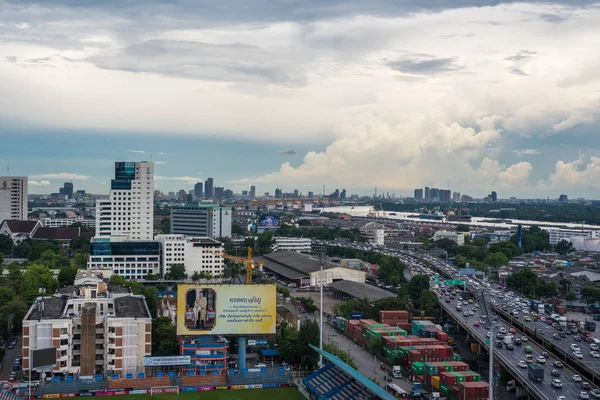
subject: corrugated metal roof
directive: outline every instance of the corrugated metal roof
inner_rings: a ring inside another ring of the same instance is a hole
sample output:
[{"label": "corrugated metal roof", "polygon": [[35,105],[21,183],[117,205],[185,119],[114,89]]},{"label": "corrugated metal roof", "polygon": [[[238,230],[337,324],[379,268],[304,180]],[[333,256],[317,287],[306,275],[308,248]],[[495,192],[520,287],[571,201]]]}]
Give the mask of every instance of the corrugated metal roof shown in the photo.
[{"label": "corrugated metal roof", "polygon": [[359,299],[367,298],[368,301],[375,302],[388,298],[392,298],[397,296],[396,294],[369,284],[343,280],[341,281],[333,282],[328,285],[329,287],[342,292]]}]

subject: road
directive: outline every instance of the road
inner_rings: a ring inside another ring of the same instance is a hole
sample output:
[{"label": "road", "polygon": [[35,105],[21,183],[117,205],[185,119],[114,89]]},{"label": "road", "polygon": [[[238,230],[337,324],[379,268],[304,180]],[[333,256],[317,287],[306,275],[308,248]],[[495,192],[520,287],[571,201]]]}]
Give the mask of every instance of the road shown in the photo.
[{"label": "road", "polygon": [[17,345],[13,349],[5,348],[6,352],[1,362],[2,367],[0,371],[0,381],[7,381],[10,374],[13,370],[13,363],[17,356],[21,354],[22,346],[21,337],[19,337]]}]

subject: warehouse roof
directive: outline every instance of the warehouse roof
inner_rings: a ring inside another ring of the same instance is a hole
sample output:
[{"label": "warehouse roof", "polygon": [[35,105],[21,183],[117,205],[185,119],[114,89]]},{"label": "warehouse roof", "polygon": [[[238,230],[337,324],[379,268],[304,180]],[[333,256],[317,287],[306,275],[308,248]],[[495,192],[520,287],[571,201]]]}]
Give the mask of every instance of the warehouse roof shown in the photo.
[{"label": "warehouse roof", "polygon": [[[319,271],[321,263],[318,260],[307,255],[291,251],[280,251],[268,254],[263,257],[266,259],[287,267],[305,275],[302,276],[308,276],[310,273]],[[340,264],[324,263],[324,269],[328,269],[340,267]]]},{"label": "warehouse roof", "polygon": [[144,298],[141,296],[137,296],[131,295],[114,299],[115,313],[115,317],[128,318],[150,318],[145,302]]},{"label": "warehouse roof", "polygon": [[352,281],[344,280],[340,281],[329,283],[329,288],[342,292],[355,298],[362,299],[367,298],[368,301],[375,302],[388,298],[396,297],[396,294],[372,285],[364,283],[360,283]]}]

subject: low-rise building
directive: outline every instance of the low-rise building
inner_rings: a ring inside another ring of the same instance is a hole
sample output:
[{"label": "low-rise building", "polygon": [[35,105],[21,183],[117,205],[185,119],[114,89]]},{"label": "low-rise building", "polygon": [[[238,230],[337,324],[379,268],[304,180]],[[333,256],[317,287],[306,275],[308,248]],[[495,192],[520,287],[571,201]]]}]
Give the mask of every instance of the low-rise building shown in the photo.
[{"label": "low-rise building", "polygon": [[72,218],[42,218],[38,221],[45,227],[51,228],[66,227],[70,226],[76,223],[88,228],[95,228],[96,224],[96,219],[86,219],[82,217],[76,217]]},{"label": "low-rise building", "polygon": [[0,226],[0,234],[6,235],[10,237],[14,244],[19,244],[24,240],[32,237],[36,230],[42,226],[39,221],[33,220],[3,220]]},{"label": "low-rise building", "polygon": [[464,245],[464,232],[448,231],[443,230],[439,230],[434,233],[433,240],[435,241],[445,239],[451,240],[455,242],[458,246]]},{"label": "low-rise building", "polygon": [[275,243],[272,247],[273,251],[291,251],[305,253],[311,253],[311,248],[312,240],[309,238],[283,237],[275,237],[274,239]]},{"label": "low-rise building", "polygon": [[596,239],[600,238],[600,230],[569,229],[553,228],[543,228],[548,231],[549,235],[549,240],[550,244],[554,245],[563,240],[569,241],[574,238],[592,238]]},{"label": "low-rise building", "polygon": [[90,243],[90,253],[87,265],[88,269],[109,270],[128,279],[134,279],[138,280],[143,279],[149,274],[159,275],[161,273],[160,258],[160,243],[156,241],[129,240],[126,236],[113,236],[109,237],[97,237],[92,239]]},{"label": "low-rise building", "polygon": [[29,371],[30,350],[52,347],[57,348],[57,364],[52,368],[51,375],[62,377],[71,374],[90,376],[97,374],[122,374],[143,372],[143,357],[151,355],[151,316],[143,296],[131,294],[126,287],[108,284],[102,279],[102,275],[96,271],[78,271],[74,286],[61,288],[54,295],[38,297],[23,319],[23,338],[22,342],[23,370]]},{"label": "low-rise building", "polygon": [[186,268],[186,273],[190,276],[196,273],[208,273],[214,276],[221,275],[223,271],[224,265],[223,258],[213,253],[224,253],[224,244],[216,239],[205,237],[189,237],[179,234],[172,234],[168,235],[157,235],[156,239],[161,245],[161,274],[163,276],[169,272],[173,264],[184,264]]}]

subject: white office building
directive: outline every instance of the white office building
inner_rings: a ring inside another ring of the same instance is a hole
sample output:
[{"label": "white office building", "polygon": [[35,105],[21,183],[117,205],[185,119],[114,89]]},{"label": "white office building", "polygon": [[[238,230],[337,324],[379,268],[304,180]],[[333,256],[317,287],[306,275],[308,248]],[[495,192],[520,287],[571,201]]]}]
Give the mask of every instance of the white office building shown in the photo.
[{"label": "white office building", "polygon": [[600,238],[600,231],[588,230],[579,229],[581,230],[570,229],[550,228],[545,228],[549,233],[549,240],[550,244],[554,245],[563,240],[569,241],[574,238]]},{"label": "white office building", "polygon": [[309,238],[282,237],[275,237],[274,240],[275,242],[272,247],[273,251],[291,251],[305,253],[311,253],[311,248],[312,240]]},{"label": "white office building", "polygon": [[5,220],[28,220],[28,177],[24,176],[2,176],[0,179],[0,223]]},{"label": "white office building", "polygon": [[160,264],[160,243],[156,241],[131,240],[126,236],[113,236],[109,237],[96,237],[91,239],[90,246],[90,254],[88,260],[87,268],[97,270],[108,270],[125,278],[137,280],[145,279],[148,274],[160,275],[161,271]]},{"label": "white office building", "polygon": [[76,217],[74,218],[42,218],[39,220],[43,227],[52,227],[50,228],[66,227],[70,226],[76,223],[80,224],[85,227],[91,228],[95,228],[96,224],[96,219],[85,219],[82,217]]},{"label": "white office building", "polygon": [[186,268],[186,273],[191,277],[195,272],[200,273],[209,273],[213,276],[222,275],[224,266],[223,258],[210,252],[224,253],[224,244],[212,238],[204,237],[189,237],[179,234],[171,234],[169,235],[157,235],[156,240],[161,244],[160,248],[161,254],[161,271],[163,276],[169,272],[173,264],[184,264]]},{"label": "white office building", "polygon": [[434,233],[433,240],[435,241],[443,239],[448,239],[454,241],[458,246],[464,245],[464,235],[466,235],[462,232],[439,230]]},{"label": "white office building", "polygon": [[125,236],[132,240],[153,240],[153,220],[154,162],[115,162],[115,177],[111,182],[111,187],[109,198],[105,200],[98,200],[96,207],[96,237]]},{"label": "white office building", "polygon": [[188,204],[171,208],[171,234],[180,234],[195,237],[208,237],[212,238],[227,237],[231,237],[232,215],[232,211],[230,207],[222,207],[218,204],[214,203],[198,203],[194,204]]}]

